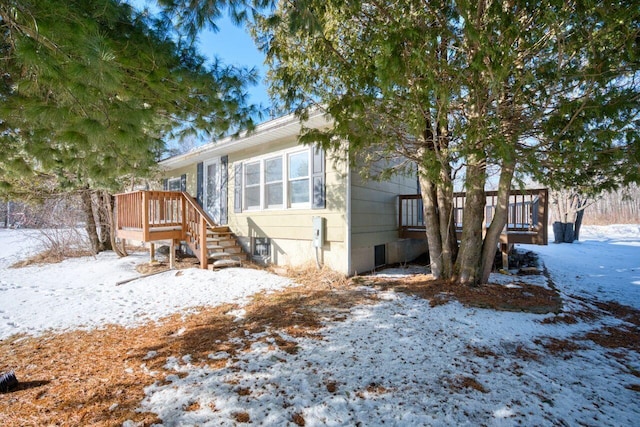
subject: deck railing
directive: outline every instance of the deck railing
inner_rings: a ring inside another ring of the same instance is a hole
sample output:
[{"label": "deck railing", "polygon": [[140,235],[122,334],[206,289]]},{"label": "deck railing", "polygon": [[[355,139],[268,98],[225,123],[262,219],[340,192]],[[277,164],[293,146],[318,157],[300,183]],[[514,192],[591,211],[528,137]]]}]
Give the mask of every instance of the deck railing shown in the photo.
[{"label": "deck railing", "polygon": [[[533,190],[513,190],[509,198],[508,221],[501,239],[504,243],[528,243],[546,245],[548,234],[548,189],[535,189]],[[399,228],[401,237],[426,238],[423,213],[422,196],[415,195],[399,195]],[[456,230],[460,236],[462,229],[464,206],[466,198],[464,193],[454,193],[453,204],[453,213]],[[486,191],[485,225],[488,229],[495,214],[498,192],[494,191]]]},{"label": "deck railing", "polygon": [[141,229],[143,225],[143,217],[142,213],[143,203],[143,195],[141,191],[116,195],[116,209],[117,229]]},{"label": "deck railing", "polygon": [[208,226],[212,228],[217,225],[210,218],[188,193],[183,192],[185,220],[184,223],[184,239],[191,249],[197,256],[200,261],[201,267],[206,269],[208,264],[207,233]]},{"label": "deck railing", "polygon": [[217,226],[187,192],[161,191],[136,191],[136,192],[116,194],[116,236],[126,239],[132,239],[147,242],[164,240],[185,241],[199,259],[202,268],[207,268],[208,261],[206,240],[208,227]]}]

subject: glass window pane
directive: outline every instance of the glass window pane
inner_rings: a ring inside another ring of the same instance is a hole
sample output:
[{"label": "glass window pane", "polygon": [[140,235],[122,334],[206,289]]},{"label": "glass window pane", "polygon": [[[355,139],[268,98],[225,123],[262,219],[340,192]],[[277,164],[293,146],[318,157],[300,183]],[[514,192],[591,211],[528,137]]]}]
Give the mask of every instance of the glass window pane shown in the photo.
[{"label": "glass window pane", "polygon": [[181,182],[180,178],[175,178],[177,179],[169,179],[168,182],[168,190],[171,191],[180,191],[181,187]]},{"label": "glass window pane", "polygon": [[309,174],[309,166],[308,151],[290,155],[289,158],[289,179],[293,179],[307,177]]},{"label": "glass window pane", "polygon": [[289,185],[290,192],[289,196],[291,204],[304,203],[309,203],[309,179],[303,179],[290,182],[290,187]]},{"label": "glass window pane", "polygon": [[245,189],[245,205],[247,208],[256,207],[260,207],[260,186],[250,187]]},{"label": "glass window pane", "polygon": [[254,163],[250,163],[246,164],[245,169],[245,186],[255,185],[259,185],[260,181],[260,165],[259,161]]},{"label": "glass window pane", "polygon": [[282,157],[271,159],[265,161],[265,182],[269,183],[270,182],[278,181],[282,181],[283,178],[282,173]]},{"label": "glass window pane", "polygon": [[283,187],[281,182],[277,183],[271,184],[266,184],[266,193],[265,197],[267,206],[270,207],[278,206],[282,206],[283,202]]}]

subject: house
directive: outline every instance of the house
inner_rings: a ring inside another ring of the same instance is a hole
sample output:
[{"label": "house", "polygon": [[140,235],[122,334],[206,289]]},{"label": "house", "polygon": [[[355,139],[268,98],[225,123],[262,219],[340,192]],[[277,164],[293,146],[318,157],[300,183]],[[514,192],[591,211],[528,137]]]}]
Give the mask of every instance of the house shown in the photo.
[{"label": "house", "polygon": [[[302,126],[295,116],[289,115],[258,125],[254,132],[238,138],[227,138],[160,162],[163,178],[163,191],[143,191],[116,195],[116,237],[147,242],[169,241],[173,245],[184,242],[199,259],[202,267],[231,265],[246,257],[265,263],[296,266],[315,263],[349,275],[370,271],[382,265],[409,261],[428,251],[422,211],[422,202],[415,174],[396,175],[387,181],[364,181],[356,168],[317,147],[301,145],[297,141]],[[547,189],[511,190],[509,198],[508,220],[500,239],[504,267],[507,266],[507,253],[515,243],[547,244],[548,194]],[[460,239],[465,193],[456,193],[453,200],[454,218],[457,234]],[[497,202],[497,192],[486,191],[485,224],[489,227]],[[307,119],[304,126],[320,129],[331,125],[322,113],[316,112]]]},{"label": "house", "polygon": [[[206,237],[195,237],[199,225],[209,221],[209,241],[216,240],[221,246],[224,233],[232,234],[243,251],[255,260],[273,264],[297,266],[313,262],[348,275],[369,271],[381,265],[410,261],[427,251],[425,239],[405,238],[399,236],[398,195],[417,193],[416,175],[398,175],[384,182],[362,180],[354,168],[317,147],[301,145],[296,141],[302,127],[297,117],[289,115],[259,125],[252,133],[207,144],[192,151],[159,162],[163,177],[164,190],[189,193],[195,200],[178,200],[180,193],[134,194],[120,195],[119,205],[126,206],[125,197],[146,197],[142,215],[157,222],[141,240],[150,241],[154,239],[189,240],[204,258]],[[123,238],[138,238],[136,220],[123,224],[129,213],[118,208],[117,235]],[[324,115],[319,112],[311,115],[305,123],[306,127],[321,128],[330,125]]]}]

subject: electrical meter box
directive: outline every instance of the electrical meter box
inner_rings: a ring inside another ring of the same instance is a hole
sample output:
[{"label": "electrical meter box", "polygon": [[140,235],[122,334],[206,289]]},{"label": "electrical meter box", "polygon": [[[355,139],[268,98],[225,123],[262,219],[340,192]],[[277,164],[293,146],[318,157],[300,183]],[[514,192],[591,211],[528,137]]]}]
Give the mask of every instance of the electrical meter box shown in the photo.
[{"label": "electrical meter box", "polygon": [[312,244],[313,242],[313,247],[320,248],[324,245],[325,241],[325,218],[316,216],[312,218],[313,226],[313,237]]}]

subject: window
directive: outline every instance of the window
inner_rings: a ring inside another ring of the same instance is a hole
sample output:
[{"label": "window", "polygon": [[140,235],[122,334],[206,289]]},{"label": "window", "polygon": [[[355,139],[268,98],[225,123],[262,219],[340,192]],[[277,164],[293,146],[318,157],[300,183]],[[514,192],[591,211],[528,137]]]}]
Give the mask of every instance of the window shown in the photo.
[{"label": "window", "polygon": [[265,206],[268,208],[282,207],[283,203],[283,161],[282,156],[265,160],[264,172],[265,178]]},{"label": "window", "polygon": [[[309,149],[300,150],[296,147],[296,151],[290,150],[284,151],[275,156],[271,154],[262,158],[255,158],[243,163],[237,163],[235,181],[240,184],[235,189],[236,202],[234,204],[236,213],[246,209],[256,210],[261,209],[312,208],[312,191],[311,184],[313,179],[318,179],[318,198],[322,203],[317,205],[324,207],[324,171],[321,167],[318,176],[313,175],[311,170],[313,158]],[[241,202],[242,206],[237,205]]]},{"label": "window", "polygon": [[299,205],[305,203],[309,203],[309,151],[305,151],[289,155],[288,168],[288,183],[289,205],[292,206]]},{"label": "window", "polygon": [[167,180],[167,190],[170,191],[181,191],[181,180],[180,176],[175,178],[171,178]]},{"label": "window", "polygon": [[261,207],[260,192],[260,161],[245,164],[244,176],[245,192],[245,207],[248,209],[254,208],[255,209]]},{"label": "window", "polygon": [[253,255],[264,258],[268,258],[270,255],[270,239],[265,237],[254,237],[254,246]]},{"label": "window", "polygon": [[386,247],[383,243],[382,245],[378,245],[374,246],[374,265],[376,268],[382,266],[386,264]]}]

